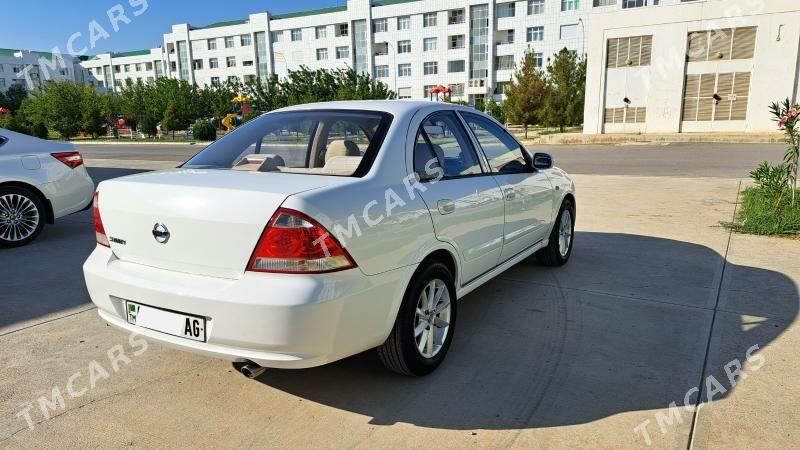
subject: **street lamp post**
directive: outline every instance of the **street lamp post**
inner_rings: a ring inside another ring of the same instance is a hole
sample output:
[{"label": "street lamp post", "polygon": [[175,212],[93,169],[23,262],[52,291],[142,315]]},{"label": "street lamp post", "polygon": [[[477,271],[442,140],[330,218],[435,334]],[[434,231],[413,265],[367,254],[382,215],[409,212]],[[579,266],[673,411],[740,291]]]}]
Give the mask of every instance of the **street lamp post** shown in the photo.
[{"label": "street lamp post", "polygon": [[581,17],[580,19],[579,17],[578,21],[581,26],[582,31],[581,42],[581,54],[584,58],[586,53],[585,45],[586,39],[585,30],[585,26],[584,22]]}]

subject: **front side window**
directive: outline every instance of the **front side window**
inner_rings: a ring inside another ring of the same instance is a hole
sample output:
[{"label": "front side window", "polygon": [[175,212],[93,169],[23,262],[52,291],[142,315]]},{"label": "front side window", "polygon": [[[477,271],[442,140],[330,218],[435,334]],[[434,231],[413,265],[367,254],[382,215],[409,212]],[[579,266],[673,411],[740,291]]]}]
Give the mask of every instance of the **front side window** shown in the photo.
[{"label": "front side window", "polygon": [[222,169],[242,171],[284,173],[338,176],[362,176],[367,173],[378,152],[391,121],[391,116],[385,113],[336,110],[311,110],[299,112],[285,112],[268,114],[249,122],[211,145],[189,160],[183,167],[190,169]]},{"label": "front side window", "polygon": [[487,159],[492,173],[518,173],[527,171],[527,163],[521,148],[515,139],[499,125],[484,117],[469,113],[461,113],[479,144]]},{"label": "front side window", "polygon": [[455,116],[452,112],[434,114],[426,119],[418,131],[414,152],[414,170],[420,180],[428,180],[440,175],[451,178],[472,175],[481,174],[482,170],[475,151],[470,144]]}]

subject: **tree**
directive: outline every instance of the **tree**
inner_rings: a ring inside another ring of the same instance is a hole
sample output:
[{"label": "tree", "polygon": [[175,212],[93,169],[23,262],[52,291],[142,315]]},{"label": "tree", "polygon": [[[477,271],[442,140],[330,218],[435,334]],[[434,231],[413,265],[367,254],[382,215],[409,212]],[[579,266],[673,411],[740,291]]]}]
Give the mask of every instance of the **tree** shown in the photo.
[{"label": "tree", "polygon": [[80,119],[82,115],[82,103],[84,86],[70,81],[45,83],[41,88],[31,93],[31,97],[23,101],[20,108],[26,120],[30,123],[44,123],[47,128],[54,130],[60,134],[62,138],[67,140],[76,135],[80,129]]},{"label": "tree", "polygon": [[502,123],[506,123],[505,104],[496,102],[493,97],[490,96],[488,101],[486,103],[486,112],[496,119],[498,121]]},{"label": "tree", "polygon": [[23,101],[28,97],[28,91],[23,85],[19,84],[12,84],[8,89],[5,94],[5,107],[12,111],[16,111],[20,109]]},{"label": "tree", "polygon": [[253,100],[252,104],[253,108],[260,111],[267,112],[287,106],[288,101],[277,76],[271,73],[265,80],[261,79],[245,83],[245,94]]},{"label": "tree", "polygon": [[0,91],[0,107],[9,109],[6,102],[6,97],[3,91]]},{"label": "tree", "polygon": [[577,121],[582,121],[585,84],[585,63],[572,51],[564,48],[555,55],[553,62],[547,68],[548,93],[545,104],[544,113],[546,122],[550,125],[559,127],[560,132],[564,132],[564,127],[578,124]]},{"label": "tree", "polygon": [[157,128],[158,122],[150,115],[146,113],[140,122],[139,127],[139,131],[145,134],[146,136],[151,137],[155,136],[157,133]]},{"label": "tree", "polygon": [[84,86],[82,96],[81,103],[80,128],[94,138],[96,138],[102,133],[107,122],[107,102],[97,93],[93,87],[89,86]]},{"label": "tree", "polygon": [[505,91],[506,99],[504,103],[508,120],[524,127],[526,140],[528,137],[528,127],[542,122],[542,113],[547,94],[547,85],[544,74],[536,65],[535,55],[531,52],[526,52],[521,64]]},{"label": "tree", "polygon": [[178,110],[178,108],[174,102],[170,102],[167,107],[162,118],[161,123],[162,129],[172,132],[172,137],[174,140],[175,131],[181,129],[184,119],[180,117],[180,113]]},{"label": "tree", "polygon": [[130,119],[132,119],[137,122],[146,114],[145,96],[146,92],[145,84],[141,81],[127,83],[121,90],[120,95],[120,101],[121,113]]}]

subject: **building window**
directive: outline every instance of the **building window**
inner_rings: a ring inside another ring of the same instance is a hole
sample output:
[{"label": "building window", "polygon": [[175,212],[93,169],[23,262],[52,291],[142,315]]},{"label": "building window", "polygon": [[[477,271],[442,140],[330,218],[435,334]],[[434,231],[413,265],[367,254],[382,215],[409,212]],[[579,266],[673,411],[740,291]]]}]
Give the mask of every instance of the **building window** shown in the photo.
[{"label": "building window", "polygon": [[537,68],[542,68],[543,66],[543,54],[540,52],[534,52],[533,55],[534,62],[534,66]]},{"label": "building window", "polygon": [[563,40],[566,39],[572,39],[577,37],[577,33],[578,25],[576,24],[569,24],[565,25],[561,25],[560,30],[560,34],[559,39]]},{"label": "building window", "polygon": [[349,49],[349,47],[345,46],[339,46],[341,47],[336,47],[336,58],[339,59],[349,58],[350,54]]},{"label": "building window", "polygon": [[207,49],[210,50],[216,50],[217,48],[217,40],[215,39],[207,39]]},{"label": "building window", "polygon": [[302,40],[302,29],[292,29],[291,32],[291,41],[298,41]]},{"label": "building window", "polygon": [[243,64],[244,67],[252,67],[253,65],[253,61],[251,60],[244,60],[242,64]]},{"label": "building window", "polygon": [[452,61],[448,61],[448,73],[460,73],[465,71],[465,60],[450,60]]},{"label": "building window", "polygon": [[124,72],[130,72],[130,66],[131,65],[128,64],[124,65]]},{"label": "building window", "polygon": [[435,37],[432,37],[428,38],[424,38],[423,43],[423,51],[427,52],[428,51],[433,51],[437,50],[437,38]]},{"label": "building window", "polygon": [[409,40],[404,40],[402,41],[398,41],[397,44],[397,52],[398,54],[409,53],[411,52],[411,41]]},{"label": "building window", "polygon": [[515,34],[513,28],[508,30],[500,30],[498,33],[499,39],[498,44],[514,44],[514,38]]},{"label": "building window", "polygon": [[397,29],[400,30],[406,30],[410,29],[411,23],[411,21],[410,16],[401,16],[397,18]]},{"label": "building window", "polygon": [[428,97],[432,94],[430,94],[430,90],[431,90],[437,86],[435,85],[426,85],[424,86],[423,95],[424,97]]},{"label": "building window", "polygon": [[494,92],[496,95],[500,95],[505,94],[506,89],[510,88],[511,83],[507,81],[505,82],[497,82]]},{"label": "building window", "polygon": [[717,121],[746,120],[747,114],[751,76],[751,72],[737,72],[733,73],[721,73],[687,74],[685,79],[684,100],[682,115],[682,121]]},{"label": "building window", "polygon": [[[658,5],[659,0],[622,0],[622,9],[629,8],[634,8],[639,7],[648,6],[648,4]],[[695,1],[693,0],[681,0],[682,2],[691,1]]]},{"label": "building window", "polygon": [[[618,0],[593,0],[593,7],[612,6],[616,5]],[[626,0],[623,0],[623,8],[625,8],[624,4]]]},{"label": "building window", "polygon": [[448,86],[451,90],[451,96],[459,96],[459,97],[464,95],[464,84],[462,83],[459,83],[455,84],[449,84]]},{"label": "building window", "polygon": [[[141,69],[141,65],[142,64],[138,63],[136,64],[135,65],[135,71],[139,72],[139,71],[143,70]],[[62,75],[66,75],[65,71],[62,71]]]},{"label": "building window", "polygon": [[252,42],[252,38],[250,34],[244,34],[240,36],[240,45],[244,47],[247,46],[251,46]]},{"label": "building window", "polygon": [[234,43],[234,37],[232,36],[228,36],[224,38],[225,46],[225,48],[233,48],[235,44]]},{"label": "building window", "polygon": [[436,11],[431,13],[425,13],[423,16],[423,27],[435,27],[437,24],[437,15]]},{"label": "building window", "polygon": [[237,76],[233,75],[232,76],[228,76],[227,81],[230,83],[236,83],[240,80],[239,79]]},{"label": "building window", "polygon": [[580,7],[580,0],[561,0],[561,11],[569,11],[578,10]]},{"label": "building window", "polygon": [[338,37],[349,36],[349,27],[347,23],[343,23],[336,25],[336,29],[335,34]]},{"label": "building window", "polygon": [[196,70],[202,70],[203,68],[203,61],[202,59],[198,59],[193,61],[193,69]]},{"label": "building window", "polygon": [[450,25],[457,24],[461,24],[465,22],[465,14],[464,9],[457,9],[448,11],[448,24]]},{"label": "building window", "polygon": [[375,78],[388,78],[389,76],[389,66],[387,65],[376,65],[374,69],[374,74]]},{"label": "building window", "polygon": [[323,39],[327,38],[327,27],[325,26],[316,26],[315,29],[315,38],[318,39]]},{"label": "building window", "polygon": [[495,59],[495,65],[496,70],[509,70],[514,68],[514,55],[504,55],[502,56],[497,56]]},{"label": "building window", "polygon": [[218,85],[220,82],[220,78],[218,77],[211,77],[211,84],[214,85]]},{"label": "building window", "polygon": [[630,37],[608,39],[607,45],[607,67],[612,68],[647,66],[651,64],[652,44],[652,36],[634,36]]},{"label": "building window", "polygon": [[545,0],[527,0],[527,15],[534,15],[543,14],[545,9]]},{"label": "building window", "polygon": [[283,31],[275,31],[271,32],[272,36],[272,41],[277,43],[278,42],[283,42]]},{"label": "building window", "polygon": [[438,62],[434,61],[429,61],[431,62],[424,62],[423,67],[423,74],[426,75],[434,75],[438,74]]},{"label": "building window", "polygon": [[403,64],[399,64],[398,67],[398,76],[401,77],[410,77],[411,75],[411,64],[409,63],[405,63]]},{"label": "building window", "polygon": [[689,42],[688,47],[688,62],[752,59],[754,55],[756,32],[756,26],[731,29],[719,29],[707,31],[693,32],[688,35]]},{"label": "building window", "polygon": [[465,39],[465,35],[452,35],[454,36],[449,36],[449,44],[448,48],[451,49],[459,49],[464,48]]},{"label": "building window", "polygon": [[544,40],[544,26],[536,26],[534,27],[527,27],[526,38],[527,42],[540,41]]},{"label": "building window", "polygon": [[209,61],[209,68],[212,69],[217,69],[219,66],[218,59],[216,58],[210,58]]},{"label": "building window", "polygon": [[226,67],[230,68],[235,67],[236,67],[236,58],[233,56],[228,56],[230,57],[226,57]]},{"label": "building window", "polygon": [[373,32],[376,33],[381,32],[385,32],[388,30],[388,26],[387,19],[376,19],[374,20],[373,21]]},{"label": "building window", "polygon": [[327,60],[328,58],[328,49],[326,48],[318,48],[320,49],[316,49],[316,57],[317,61]]},{"label": "building window", "polygon": [[515,15],[515,3],[511,2],[507,3],[502,3],[497,5],[496,10],[496,14],[497,18],[501,18],[514,17]]},{"label": "building window", "polygon": [[621,107],[619,108],[606,108],[604,112],[604,123],[608,124],[639,123],[646,123],[646,107]]},{"label": "building window", "polygon": [[398,88],[397,97],[399,99],[411,99],[412,97],[412,88],[408,87],[400,87],[402,88]]},{"label": "building window", "polygon": [[145,63],[145,70],[150,71],[154,70],[153,69],[153,64],[152,62],[149,62]]}]

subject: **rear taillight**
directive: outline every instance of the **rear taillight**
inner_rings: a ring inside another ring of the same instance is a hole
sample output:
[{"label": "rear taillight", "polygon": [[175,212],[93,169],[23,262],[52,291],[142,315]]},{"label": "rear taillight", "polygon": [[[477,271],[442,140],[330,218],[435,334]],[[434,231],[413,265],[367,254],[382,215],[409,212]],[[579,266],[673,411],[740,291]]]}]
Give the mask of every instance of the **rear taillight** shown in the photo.
[{"label": "rear taillight", "polygon": [[57,159],[64,164],[73,169],[83,164],[83,160],[81,154],[78,152],[60,152],[58,153],[51,153],[51,157],[52,156]]},{"label": "rear taillight", "polygon": [[94,228],[96,236],[96,240],[98,244],[108,247],[110,246],[107,236],[105,232],[99,210],[99,192],[95,192],[93,202],[93,208]]},{"label": "rear taillight", "polygon": [[328,231],[316,221],[301,213],[290,209],[279,208],[270,220],[261,237],[254,251],[248,266],[249,271],[285,273],[319,273],[337,271],[357,267],[350,255]]}]

